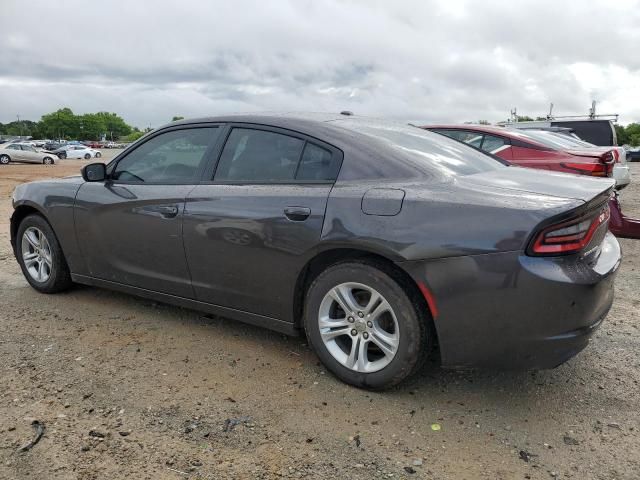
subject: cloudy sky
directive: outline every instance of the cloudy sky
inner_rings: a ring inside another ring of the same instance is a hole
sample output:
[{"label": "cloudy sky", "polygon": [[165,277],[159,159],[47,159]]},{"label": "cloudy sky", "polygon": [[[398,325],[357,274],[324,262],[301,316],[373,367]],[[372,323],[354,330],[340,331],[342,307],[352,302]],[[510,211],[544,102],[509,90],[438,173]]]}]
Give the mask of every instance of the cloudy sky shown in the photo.
[{"label": "cloudy sky", "polygon": [[630,0],[531,0],[441,0],[392,1],[386,0],[246,0],[224,1],[202,0],[114,0],[94,2],[83,0],[2,0],[2,26],[0,30],[0,123],[20,118],[38,120],[42,114],[67,105],[77,113],[107,110],[121,114],[129,123],[142,127],[159,126],[177,115],[189,117],[231,112],[266,111],[338,111],[346,109],[362,114],[393,117],[404,120],[435,121],[504,120],[514,106],[522,115],[544,115],[553,101],[555,114],[586,114],[592,100],[597,100],[599,113],[620,113],[622,123],[640,120],[640,1]]}]

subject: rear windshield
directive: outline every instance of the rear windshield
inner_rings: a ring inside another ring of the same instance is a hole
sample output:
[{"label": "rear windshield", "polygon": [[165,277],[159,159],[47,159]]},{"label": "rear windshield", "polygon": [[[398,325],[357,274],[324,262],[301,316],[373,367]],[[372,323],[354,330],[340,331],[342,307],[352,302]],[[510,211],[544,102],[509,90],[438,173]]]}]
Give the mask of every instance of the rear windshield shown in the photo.
[{"label": "rear windshield", "polygon": [[442,135],[409,125],[382,122],[364,121],[360,119],[336,121],[339,125],[362,134],[375,138],[402,155],[411,164],[427,172],[437,171],[442,174],[449,176],[457,176],[470,175],[505,168],[505,164],[498,159],[459,142]]},{"label": "rear windshield", "polygon": [[575,139],[566,135],[556,133],[547,131],[521,130],[516,133],[518,133],[535,141],[545,146],[556,149],[577,148],[593,147],[593,145],[581,140]]}]

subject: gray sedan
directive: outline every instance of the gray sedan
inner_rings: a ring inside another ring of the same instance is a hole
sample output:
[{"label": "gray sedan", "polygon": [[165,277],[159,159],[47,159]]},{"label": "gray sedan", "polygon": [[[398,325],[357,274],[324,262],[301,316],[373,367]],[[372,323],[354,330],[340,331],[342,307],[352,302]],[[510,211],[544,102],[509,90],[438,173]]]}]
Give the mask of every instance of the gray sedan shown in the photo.
[{"label": "gray sedan", "polygon": [[0,165],[5,165],[11,162],[19,162],[34,163],[50,165],[55,164],[58,160],[57,156],[48,152],[41,152],[35,149],[32,145],[13,142],[6,145],[4,145],[0,149]]},{"label": "gray sedan", "polygon": [[427,355],[436,348],[444,367],[552,368],[583,349],[612,306],[614,278],[622,259],[618,242],[608,231],[608,201],[615,183],[611,180],[511,167],[452,139],[414,127],[346,115],[250,115],[215,117],[173,123],[149,133],[106,165],[97,162],[83,167],[82,176],[24,184],[14,190],[11,235],[15,255],[29,284],[42,293],[60,292],[78,283],[102,287],[238,319],[289,334],[303,334],[326,367],[343,381],[375,390],[395,385],[419,369]]}]

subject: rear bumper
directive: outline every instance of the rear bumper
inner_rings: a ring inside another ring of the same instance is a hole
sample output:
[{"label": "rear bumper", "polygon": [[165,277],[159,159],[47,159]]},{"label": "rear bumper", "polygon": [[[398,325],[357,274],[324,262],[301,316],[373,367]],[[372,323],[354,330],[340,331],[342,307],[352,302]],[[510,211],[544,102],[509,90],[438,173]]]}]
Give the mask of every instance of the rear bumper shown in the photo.
[{"label": "rear bumper", "polygon": [[609,203],[611,215],[609,223],[609,230],[616,236],[621,238],[640,239],[640,220],[627,217],[622,213],[620,204],[617,195],[611,198]]},{"label": "rear bumper", "polygon": [[449,258],[417,262],[404,262],[400,264],[416,281],[424,283],[432,294],[438,313],[434,321],[437,332],[443,366],[455,368],[481,367],[507,369],[552,368],[564,362],[585,348],[591,336],[606,316],[613,302],[614,279],[621,260],[620,246],[614,236],[608,233],[603,242],[602,251],[595,264],[590,265],[573,257],[529,257],[517,252]]},{"label": "rear bumper", "polygon": [[621,189],[625,187],[630,183],[631,179],[629,166],[625,162],[625,164],[616,163],[613,168],[613,177],[616,182],[616,189]]}]

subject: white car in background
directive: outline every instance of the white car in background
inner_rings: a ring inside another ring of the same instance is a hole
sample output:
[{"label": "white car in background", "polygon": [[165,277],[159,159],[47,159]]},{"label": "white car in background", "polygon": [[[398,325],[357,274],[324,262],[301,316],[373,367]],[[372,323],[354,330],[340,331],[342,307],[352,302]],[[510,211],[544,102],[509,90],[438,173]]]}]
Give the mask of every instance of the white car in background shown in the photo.
[{"label": "white car in background", "polygon": [[98,158],[102,156],[101,152],[97,150],[81,145],[70,145],[65,148],[66,152],[66,159],[85,159]]}]

